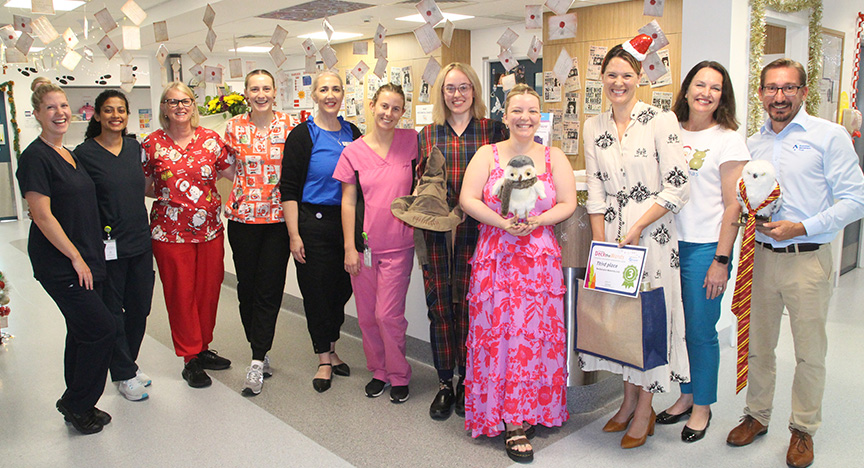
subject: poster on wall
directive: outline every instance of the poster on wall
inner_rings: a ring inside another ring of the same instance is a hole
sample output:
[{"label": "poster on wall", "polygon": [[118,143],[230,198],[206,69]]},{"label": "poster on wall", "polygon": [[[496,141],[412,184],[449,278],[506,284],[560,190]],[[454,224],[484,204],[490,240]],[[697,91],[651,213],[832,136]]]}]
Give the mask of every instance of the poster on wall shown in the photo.
[{"label": "poster on wall", "polygon": [[652,105],[659,108],[663,109],[664,111],[668,111],[671,109],[673,93],[672,92],[668,92],[652,91]]},{"label": "poster on wall", "polygon": [[[403,118],[408,119],[412,119],[413,97],[413,92],[405,92],[405,101],[404,106],[405,112],[404,110]],[[409,128],[413,127],[413,122],[412,124]]]},{"label": "poster on wall", "polygon": [[603,60],[608,50],[608,47],[593,45],[589,45],[589,61],[586,75],[586,79],[591,80],[599,80],[601,76],[601,68]]},{"label": "poster on wall", "polygon": [[148,134],[153,131],[152,126],[152,109],[138,109],[138,114],[140,133],[144,134]]},{"label": "poster on wall", "polygon": [[313,107],[313,102],[311,98],[311,77],[302,72],[298,71],[289,74],[292,85],[292,92],[290,97],[291,107],[293,109],[309,109]]},{"label": "poster on wall", "polygon": [[568,155],[578,155],[579,139],[579,131],[580,127],[578,119],[575,121],[564,121],[564,137],[561,142],[561,148],[564,153]]},{"label": "poster on wall", "polygon": [[561,102],[561,84],[557,77],[555,77],[554,72],[548,71],[544,73],[544,92],[543,96],[545,102]]},{"label": "poster on wall", "polygon": [[563,122],[563,113],[562,109],[552,109],[551,111],[553,123],[552,126],[552,140],[557,141],[562,140],[564,127]]},{"label": "poster on wall", "polygon": [[413,82],[411,74],[412,70],[410,65],[402,68],[402,86],[404,92],[413,92]]},{"label": "poster on wall", "polygon": [[593,80],[587,80],[586,83],[585,90],[584,113],[587,114],[599,114],[602,110],[602,82]]},{"label": "poster on wall", "polygon": [[426,103],[430,103],[430,96],[429,89],[430,85],[424,81],[420,84],[420,89],[418,97],[418,102]]},{"label": "poster on wall", "polygon": [[578,66],[578,57],[572,57],[572,65],[565,81],[564,86],[564,92],[567,93],[578,91],[582,88],[581,87]]},{"label": "poster on wall", "polygon": [[652,88],[660,87],[670,85],[672,84],[672,78],[669,54],[669,49],[663,49],[656,52],[659,57],[661,62],[665,68],[666,72],[655,81],[651,85]]}]

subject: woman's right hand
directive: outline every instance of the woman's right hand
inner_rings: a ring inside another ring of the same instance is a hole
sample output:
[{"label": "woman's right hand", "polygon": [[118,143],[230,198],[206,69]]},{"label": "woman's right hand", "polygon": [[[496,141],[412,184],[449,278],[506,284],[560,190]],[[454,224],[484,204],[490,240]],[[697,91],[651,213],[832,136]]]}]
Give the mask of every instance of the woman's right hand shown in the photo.
[{"label": "woman's right hand", "polygon": [[528,235],[536,228],[537,224],[529,222],[517,222],[516,216],[508,219],[502,219],[503,225],[501,226],[505,231],[514,236],[520,237]]},{"label": "woman's right hand", "polygon": [[353,276],[357,276],[359,274],[361,267],[361,262],[358,251],[354,248],[350,249],[346,249],[345,252],[344,263],[344,267],[346,272]]},{"label": "woman's right hand", "polygon": [[305,257],[305,251],[303,242],[301,237],[298,236],[290,238],[290,249],[293,257],[295,261],[302,264],[306,264]]},{"label": "woman's right hand", "polygon": [[93,279],[91,271],[89,267],[80,255],[72,260],[72,265],[78,276],[79,282],[79,286],[83,286],[88,290],[93,290]]}]

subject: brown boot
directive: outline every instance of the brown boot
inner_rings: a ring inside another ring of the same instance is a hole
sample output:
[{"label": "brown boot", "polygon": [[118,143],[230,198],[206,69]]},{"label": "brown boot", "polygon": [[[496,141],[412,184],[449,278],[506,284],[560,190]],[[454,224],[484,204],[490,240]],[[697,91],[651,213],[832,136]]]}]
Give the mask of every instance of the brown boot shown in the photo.
[{"label": "brown boot", "polygon": [[796,468],[804,468],[810,466],[814,460],[814,456],[812,436],[805,432],[796,429],[790,428],[792,434],[788,451],[787,450],[786,462],[789,467]]},{"label": "brown boot", "polygon": [[741,418],[741,423],[730,432],[727,438],[727,444],[734,446],[744,446],[753,442],[757,436],[763,435],[767,433],[767,426],[763,425],[750,415],[746,415]]}]

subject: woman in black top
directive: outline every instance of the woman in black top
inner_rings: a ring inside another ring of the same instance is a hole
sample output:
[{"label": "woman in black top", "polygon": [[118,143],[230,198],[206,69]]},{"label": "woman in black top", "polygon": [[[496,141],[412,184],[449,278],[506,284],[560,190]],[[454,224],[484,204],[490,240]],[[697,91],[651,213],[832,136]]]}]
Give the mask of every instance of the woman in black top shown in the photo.
[{"label": "woman in black top", "polygon": [[56,404],[57,408],[78,431],[85,434],[99,433],[112,417],[94,407],[102,394],[116,336],[115,319],[101,299],[101,284],[106,278],[104,251],[100,236],[99,218],[94,184],[73,153],[61,145],[71,119],[71,111],[65,93],[55,84],[43,84],[34,91],[31,99],[35,117],[42,127],[41,135],[30,144],[20,157],[17,176],[22,194],[27,201],[33,218],[28,243],[28,251],[35,277],[52,298],[64,316],[67,327],[66,348],[64,357],[66,390]]},{"label": "woman in black top", "polygon": [[102,293],[104,303],[115,316],[118,331],[110,368],[112,381],[117,383],[120,393],[132,401],[148,398],[147,388],[151,379],[139,371],[136,361],[143,338],[152,300],[154,281],[153,261],[148,218],[144,202],[145,192],[145,181],[141,164],[141,149],[136,139],[125,137],[128,120],[128,101],[124,94],[115,90],[106,90],[95,99],[95,111],[89,123],[84,142],[75,149],[75,153],[95,183],[103,240],[107,243],[106,256],[107,277]]}]

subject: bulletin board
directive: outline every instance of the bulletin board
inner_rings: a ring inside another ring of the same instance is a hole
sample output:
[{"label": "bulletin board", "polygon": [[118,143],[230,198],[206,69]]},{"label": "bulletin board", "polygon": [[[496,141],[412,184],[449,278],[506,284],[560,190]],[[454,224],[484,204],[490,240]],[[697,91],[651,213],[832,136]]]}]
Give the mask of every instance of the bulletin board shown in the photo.
[{"label": "bulletin board", "polygon": [[[663,17],[643,16],[644,0],[633,0],[626,2],[593,6],[569,10],[577,15],[577,30],[575,38],[555,40],[548,39],[548,19],[555,14],[547,11],[544,16],[543,72],[551,72],[563,47],[578,63],[578,105],[578,127],[582,128],[586,119],[596,114],[585,113],[585,95],[593,92],[599,102],[594,107],[602,112],[608,109],[608,103],[596,86],[586,86],[591,45],[609,48],[629,40],[639,34],[638,30],[653,20],[657,21],[670,43],[663,50],[667,51],[671,76],[664,80],[670,84],[654,87],[649,84],[638,87],[637,99],[650,104],[658,97],[666,102],[674,101],[680,87],[680,70],[682,27],[682,0],[666,0]],[[583,145],[580,134],[578,148],[566,152],[574,169],[585,169]],[[561,116],[569,102],[563,94],[558,102],[543,102],[543,112],[556,112]],[[574,142],[565,142],[553,139],[554,146],[575,146]]]}]

